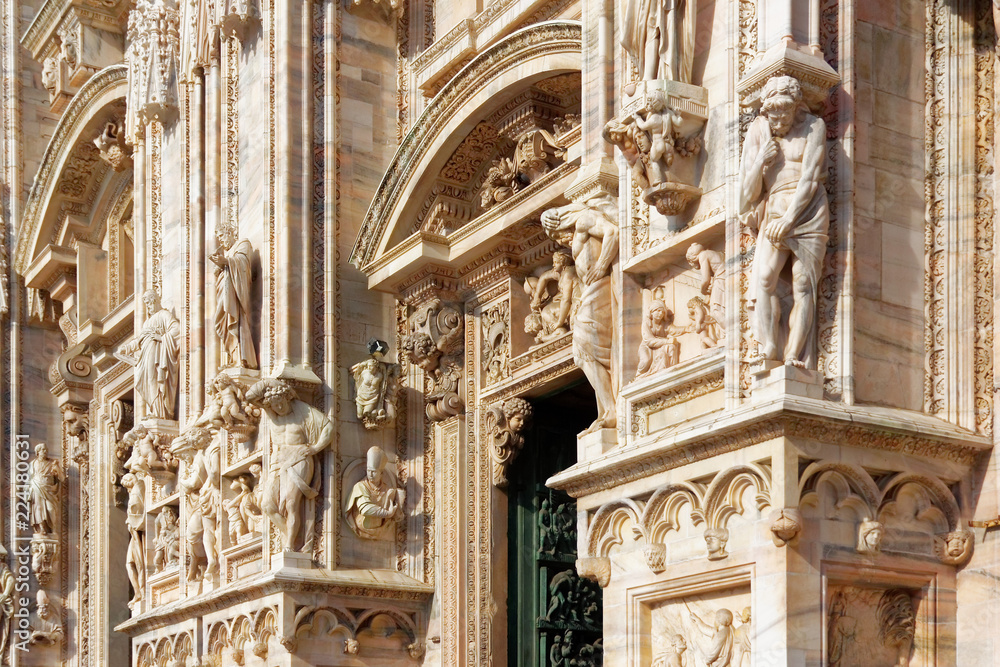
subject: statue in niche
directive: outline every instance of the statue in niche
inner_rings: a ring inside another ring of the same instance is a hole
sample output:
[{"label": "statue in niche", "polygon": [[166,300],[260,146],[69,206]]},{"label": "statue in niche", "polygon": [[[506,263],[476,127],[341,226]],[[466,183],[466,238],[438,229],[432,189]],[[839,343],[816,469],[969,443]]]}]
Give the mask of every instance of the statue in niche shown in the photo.
[{"label": "statue in niche", "polygon": [[143,301],[146,307],[147,317],[138,335],[121,349],[122,358],[136,366],[135,390],[146,407],[146,416],[168,420],[174,418],[179,374],[179,322],[172,312],[162,307],[159,294],[151,289],[144,294]]},{"label": "statue in niche", "polygon": [[168,567],[173,567],[179,563],[179,531],[177,511],[171,505],[163,507],[156,520],[156,534],[154,544],[154,571],[159,572]]},{"label": "statue in niche", "polygon": [[500,405],[491,406],[485,417],[487,432],[492,434],[492,442],[489,450],[493,465],[493,483],[500,488],[507,485],[506,471],[524,445],[523,431],[530,422],[533,414],[532,406],[524,399],[515,397],[506,400]]},{"label": "statue in niche", "polygon": [[[260,470],[259,466],[253,465],[250,473],[242,473],[231,483],[230,488],[237,494],[225,503],[229,528],[230,542],[236,544],[251,535],[259,532],[258,526],[262,514],[255,489]],[[255,467],[257,475],[254,474]]]},{"label": "statue in niche", "polygon": [[174,440],[171,451],[184,465],[178,481],[180,489],[187,497],[189,510],[186,526],[186,541],[189,546],[190,560],[188,580],[193,581],[218,574],[218,555],[217,532],[221,506],[221,490],[219,486],[219,478],[221,462],[219,441],[207,429],[192,426]]},{"label": "statue in niche", "polygon": [[534,336],[537,345],[549,342],[569,333],[572,316],[581,294],[581,283],[570,255],[562,251],[556,251],[553,256],[553,267],[538,276],[529,276],[524,283],[525,292],[529,295],[531,312],[525,319],[525,332]]},{"label": "statue in niche", "polygon": [[895,667],[907,667],[910,662],[910,654],[912,649],[915,633],[916,619],[910,592],[900,589],[884,591],[878,603],[877,616],[879,627],[879,636],[885,646],[895,649],[896,655]]},{"label": "statue in niche", "polygon": [[639,357],[636,378],[649,376],[674,365],[679,361],[680,347],[679,336],[687,332],[687,328],[674,325],[674,313],[664,304],[662,288],[658,288],[654,293],[654,298],[642,323],[642,342],[639,349]]},{"label": "statue in niche", "polygon": [[352,530],[361,538],[375,540],[384,538],[391,533],[397,521],[403,518],[403,508],[405,501],[405,491],[395,485],[395,476],[385,470],[389,459],[380,447],[374,446],[368,449],[366,460],[366,478],[354,484],[345,508],[345,513]]},{"label": "statue in niche", "polygon": [[281,379],[269,378],[258,382],[247,392],[247,400],[261,409],[265,421],[270,454],[264,492],[261,498],[261,508],[278,530],[285,551],[311,552],[313,547],[314,501],[319,492],[320,470],[316,457],[332,442],[333,426],[322,412],[298,399],[292,387]]},{"label": "statue in niche", "polygon": [[208,258],[215,264],[216,297],[215,330],[222,343],[223,365],[257,369],[257,357],[251,331],[251,313],[253,249],[248,239],[235,240],[235,229],[221,228],[216,235],[219,246]]},{"label": "statue in niche", "polygon": [[734,653],[734,644],[733,613],[727,609],[721,608],[716,611],[713,623],[707,622],[694,613],[686,603],[692,621],[701,633],[710,638],[709,648],[703,653],[707,667],[735,667],[732,661]]},{"label": "statue in niche", "polygon": [[59,461],[48,456],[47,444],[39,443],[35,448],[35,458],[30,465],[29,499],[31,522],[34,535],[39,536],[51,535],[54,531],[56,524],[56,518],[59,507],[59,493],[61,484],[65,481],[65,476],[61,465]]},{"label": "statue in niche", "polygon": [[619,27],[622,45],[627,53],[635,59],[642,80],[654,80],[661,79],[692,83],[692,69],[695,47],[697,4],[696,0],[626,0],[619,15]]},{"label": "statue in niche", "polygon": [[879,553],[881,549],[881,543],[884,531],[883,523],[877,521],[865,519],[860,523],[858,534],[858,543],[856,549],[859,553],[865,553],[871,555],[875,555]]},{"label": "statue in niche", "polygon": [[130,610],[143,599],[146,580],[146,562],[143,535],[145,520],[145,485],[141,476],[132,473],[128,473],[122,477],[122,485],[128,492],[128,501],[126,511],[126,522],[130,537],[126,558],[126,571],[133,590],[133,597],[128,604]]},{"label": "statue in niche", "polygon": [[[751,123],[747,132],[741,162],[741,215],[745,224],[757,233],[750,290],[750,302],[754,315],[754,331],[761,359],[780,361],[792,366],[814,369],[816,364],[815,315],[817,294],[828,237],[829,217],[828,197],[823,184],[826,177],[826,128],[823,120],[810,113],[804,105],[799,81],[790,76],[777,76],[768,80],[763,90],[760,115]],[[788,316],[787,336],[780,331],[781,307],[777,286],[789,260],[792,274],[791,285],[793,305]],[[784,351],[779,350],[779,341],[784,338]]]},{"label": "statue in niche", "polygon": [[60,615],[58,606],[51,603],[47,594],[43,589],[37,591],[36,600],[37,604],[36,611],[36,623],[29,638],[29,644],[54,645],[62,642],[64,635],[63,627],[59,619]]},{"label": "statue in niche", "polygon": [[725,319],[725,283],[724,279],[725,259],[723,253],[705,248],[700,243],[692,243],[686,253],[686,258],[691,267],[700,273],[700,291],[703,296],[708,297],[709,307],[709,313],[721,324]]},{"label": "statue in niche", "polygon": [[614,285],[621,277],[615,277],[618,252],[617,202],[610,195],[599,195],[581,203],[574,203],[545,211],[541,217],[542,226],[553,240],[570,248],[583,289],[572,324],[574,361],[582,370],[595,391],[598,407],[598,418],[584,433],[589,433],[604,428],[615,428],[617,423],[616,400],[618,392],[617,379],[613,367],[616,343],[617,302],[620,291]]},{"label": "statue in niche", "polygon": [[4,546],[0,543],[0,656],[7,656],[11,631],[11,626],[14,616],[14,606],[15,578],[7,563],[8,552]]},{"label": "statue in niche", "polygon": [[849,643],[856,641],[857,625],[857,620],[847,614],[846,605],[843,591],[837,591],[831,603],[828,615],[827,627],[828,631],[827,640],[828,666],[833,667],[840,667]]},{"label": "statue in niche", "polygon": [[687,302],[688,314],[691,323],[686,329],[691,332],[697,334],[697,339],[703,349],[709,349],[717,347],[724,336],[724,332],[720,323],[710,314],[708,305],[700,296],[694,296]]},{"label": "statue in niche", "polygon": [[357,417],[367,429],[377,429],[392,424],[395,419],[395,401],[400,370],[398,365],[388,363],[383,360],[389,346],[383,341],[374,338],[368,341],[367,348],[371,358],[352,366],[351,371],[355,381]]}]

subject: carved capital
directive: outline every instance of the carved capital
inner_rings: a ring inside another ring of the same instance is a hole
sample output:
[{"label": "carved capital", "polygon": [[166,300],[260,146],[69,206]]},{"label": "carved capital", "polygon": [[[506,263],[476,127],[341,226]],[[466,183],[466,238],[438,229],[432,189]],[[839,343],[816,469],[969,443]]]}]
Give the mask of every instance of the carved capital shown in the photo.
[{"label": "carved capital", "polygon": [[666,569],[666,546],[663,544],[654,543],[647,546],[642,550],[647,564],[651,571],[658,574],[662,572]]},{"label": "carved capital", "polygon": [[600,557],[590,557],[577,559],[576,564],[577,571],[582,577],[590,579],[597,582],[602,588],[606,588],[610,582],[611,572],[611,565],[609,557],[604,556]]}]

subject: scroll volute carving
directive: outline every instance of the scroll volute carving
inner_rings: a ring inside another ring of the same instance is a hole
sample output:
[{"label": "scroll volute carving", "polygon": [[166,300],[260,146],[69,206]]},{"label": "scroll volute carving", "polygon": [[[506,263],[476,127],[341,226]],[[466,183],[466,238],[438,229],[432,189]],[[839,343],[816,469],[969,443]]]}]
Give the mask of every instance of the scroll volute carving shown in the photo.
[{"label": "scroll volute carving", "polygon": [[486,431],[491,439],[489,451],[493,466],[493,484],[498,487],[506,487],[508,483],[507,470],[524,445],[524,437],[523,432],[530,424],[533,414],[532,406],[526,400],[519,398],[511,398],[498,405],[490,407],[485,416]]},{"label": "scroll volute carving", "polygon": [[415,310],[408,320],[408,333],[402,340],[401,349],[408,359],[423,370],[430,381],[430,389],[427,395],[426,413],[432,421],[441,421],[458,414],[464,409],[464,403],[459,395],[464,349],[464,319],[459,305],[446,303],[437,297]]}]

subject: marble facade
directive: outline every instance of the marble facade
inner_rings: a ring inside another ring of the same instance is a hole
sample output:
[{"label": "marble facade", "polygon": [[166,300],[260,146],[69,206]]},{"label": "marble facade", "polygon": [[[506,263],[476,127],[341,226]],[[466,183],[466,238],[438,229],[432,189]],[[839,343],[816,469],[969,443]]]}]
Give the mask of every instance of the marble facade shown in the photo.
[{"label": "marble facade", "polygon": [[[0,662],[17,667],[504,665],[701,667],[1000,664],[1000,474],[995,453],[994,366],[998,10],[987,0],[855,3],[847,0],[682,0],[407,1],[5,0],[0,23],[2,140],[0,144],[0,342],[5,515],[0,522]],[[514,520],[524,463],[555,448],[539,428],[588,414],[568,461],[538,486],[550,495],[535,510],[544,571],[537,614],[518,620]],[[574,416],[551,413],[554,395],[571,402]]]}]

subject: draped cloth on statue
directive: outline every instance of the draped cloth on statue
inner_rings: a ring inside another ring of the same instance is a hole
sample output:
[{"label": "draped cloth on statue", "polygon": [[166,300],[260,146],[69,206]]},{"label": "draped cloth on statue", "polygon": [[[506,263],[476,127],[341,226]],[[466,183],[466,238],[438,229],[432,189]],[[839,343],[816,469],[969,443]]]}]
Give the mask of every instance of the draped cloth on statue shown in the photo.
[{"label": "draped cloth on statue", "polygon": [[264,496],[269,499],[277,506],[283,506],[292,491],[296,491],[306,499],[315,498],[318,492],[314,486],[315,454],[312,448],[318,442],[325,427],[328,422],[322,412],[300,400],[293,400],[290,413],[266,420],[267,435],[273,444]]},{"label": "draped cloth on statue", "polygon": [[217,300],[215,322],[216,333],[222,341],[225,349],[232,363],[250,368],[257,368],[257,359],[251,333],[250,312],[253,249],[249,241],[241,238],[225,253],[223,264],[216,272],[216,282]]},{"label": "draped cloth on statue", "polygon": [[169,310],[162,309],[153,314],[145,321],[139,336],[139,356],[136,366],[136,389],[146,403],[151,416],[159,418],[169,419],[173,418],[175,401],[177,391],[179,354],[179,322]]},{"label": "draped cloth on statue", "polygon": [[586,361],[595,361],[606,368],[611,369],[613,359],[612,350],[615,311],[614,307],[615,297],[610,276],[606,276],[584,288],[573,324],[573,359],[578,365]]},{"label": "draped cloth on statue", "polygon": [[675,80],[684,83],[691,83],[696,34],[697,0],[624,0],[619,15],[619,29],[622,47],[638,61],[639,76],[644,79],[644,72],[649,71],[652,64],[645,61],[651,56],[647,50],[651,39],[659,39],[657,56],[660,60],[655,69],[657,75],[651,78]]}]

